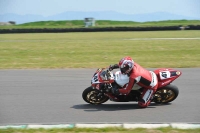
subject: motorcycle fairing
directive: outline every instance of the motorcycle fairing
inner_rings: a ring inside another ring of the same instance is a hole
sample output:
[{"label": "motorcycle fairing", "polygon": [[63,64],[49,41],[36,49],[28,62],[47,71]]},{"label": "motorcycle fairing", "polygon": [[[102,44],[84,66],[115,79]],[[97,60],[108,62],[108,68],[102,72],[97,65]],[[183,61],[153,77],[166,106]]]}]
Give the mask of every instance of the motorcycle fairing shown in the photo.
[{"label": "motorcycle fairing", "polygon": [[[127,75],[121,74],[121,72],[120,71],[116,71],[115,74],[115,82],[121,87],[123,87],[127,85],[129,81],[129,77]],[[135,83],[133,87],[132,86],[132,90],[139,90],[141,87],[142,89],[142,87]]]},{"label": "motorcycle fairing", "polygon": [[92,78],[91,83],[92,84],[96,84],[101,83],[99,80],[99,73],[95,73]]},{"label": "motorcycle fairing", "polygon": [[121,74],[121,72],[120,71],[116,71],[115,74],[115,81],[120,87],[124,87],[129,81],[129,77],[127,75]]},{"label": "motorcycle fairing", "polygon": [[168,68],[170,69],[166,68],[162,68],[154,70],[154,73],[157,75],[158,79],[158,88],[160,88],[169,84],[177,78],[182,74],[182,72],[172,69]]},{"label": "motorcycle fairing", "polygon": [[91,83],[94,88],[97,84],[104,83],[110,83],[114,82],[114,76],[112,72],[110,72],[108,73],[107,69],[97,69],[97,70],[94,74],[91,80]]}]

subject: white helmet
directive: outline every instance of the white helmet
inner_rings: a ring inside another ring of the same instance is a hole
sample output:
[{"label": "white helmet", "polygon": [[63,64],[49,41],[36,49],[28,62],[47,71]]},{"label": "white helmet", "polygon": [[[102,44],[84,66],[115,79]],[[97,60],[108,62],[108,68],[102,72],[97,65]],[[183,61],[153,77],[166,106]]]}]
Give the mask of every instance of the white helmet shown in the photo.
[{"label": "white helmet", "polygon": [[128,74],[132,69],[133,71],[134,63],[134,62],[131,57],[128,56],[123,58],[119,61],[119,67],[122,74]]}]

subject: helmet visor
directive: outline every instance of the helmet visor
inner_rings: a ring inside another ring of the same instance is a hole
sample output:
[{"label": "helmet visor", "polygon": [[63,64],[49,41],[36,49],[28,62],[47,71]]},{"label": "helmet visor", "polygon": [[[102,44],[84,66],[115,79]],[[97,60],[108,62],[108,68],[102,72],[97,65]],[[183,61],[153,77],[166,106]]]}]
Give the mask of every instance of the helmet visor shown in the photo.
[{"label": "helmet visor", "polygon": [[125,68],[120,68],[120,70],[122,74],[126,74],[126,73],[128,69],[127,67],[123,67]]}]

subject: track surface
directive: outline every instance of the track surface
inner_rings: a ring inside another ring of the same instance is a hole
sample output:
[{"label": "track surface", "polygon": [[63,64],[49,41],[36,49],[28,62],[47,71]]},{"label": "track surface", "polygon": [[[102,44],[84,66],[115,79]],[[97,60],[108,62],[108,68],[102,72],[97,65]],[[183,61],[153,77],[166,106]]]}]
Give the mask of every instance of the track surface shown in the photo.
[{"label": "track surface", "polygon": [[51,124],[74,123],[126,123],[124,122],[133,123],[155,123],[176,122],[199,123],[200,121],[200,80],[200,68],[188,69],[179,69],[184,73],[173,83],[179,87],[180,91],[178,98],[170,104],[166,105],[157,105],[152,103],[147,109],[139,109],[136,102],[120,103],[112,102],[110,101],[102,105],[96,106],[85,103],[82,99],[82,91],[90,85],[91,77],[95,69],[75,69],[41,70],[0,70],[0,125],[15,124]]}]

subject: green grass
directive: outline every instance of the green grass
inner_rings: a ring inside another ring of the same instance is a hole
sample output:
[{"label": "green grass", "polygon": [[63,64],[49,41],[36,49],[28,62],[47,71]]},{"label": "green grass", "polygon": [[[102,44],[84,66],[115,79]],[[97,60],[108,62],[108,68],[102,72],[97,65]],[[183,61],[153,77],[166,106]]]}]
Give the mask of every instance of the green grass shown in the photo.
[{"label": "green grass", "polygon": [[[200,20],[177,20],[159,21],[143,22],[125,21],[119,21],[101,20],[96,20],[95,27],[143,27],[160,26],[178,26],[183,25],[181,26],[194,25],[200,25]],[[61,21],[43,21],[26,23],[22,24],[18,24],[13,26],[0,26],[0,29],[17,29],[34,28],[79,28],[84,27],[84,21],[82,20],[65,20]]]},{"label": "green grass", "polygon": [[96,128],[74,128],[70,129],[4,129],[6,130],[1,129],[0,132],[1,133],[89,133],[87,132],[92,133],[199,133],[200,131],[200,129],[181,129],[167,128],[149,129],[139,128],[135,129],[131,129],[115,128],[100,128],[102,129]]},{"label": "green grass", "polygon": [[[97,32],[81,33],[83,32],[75,33],[64,33],[22,34],[0,34],[0,69],[19,69],[52,68],[91,68],[104,67],[114,63],[118,63],[121,58],[128,55],[132,57],[137,62],[143,66],[148,68],[167,67],[177,67],[181,68],[194,67],[200,67],[200,40],[196,39],[180,40],[141,40],[141,38],[200,38],[200,31],[156,31],[152,32]],[[139,40],[130,40],[136,38]]]}]

